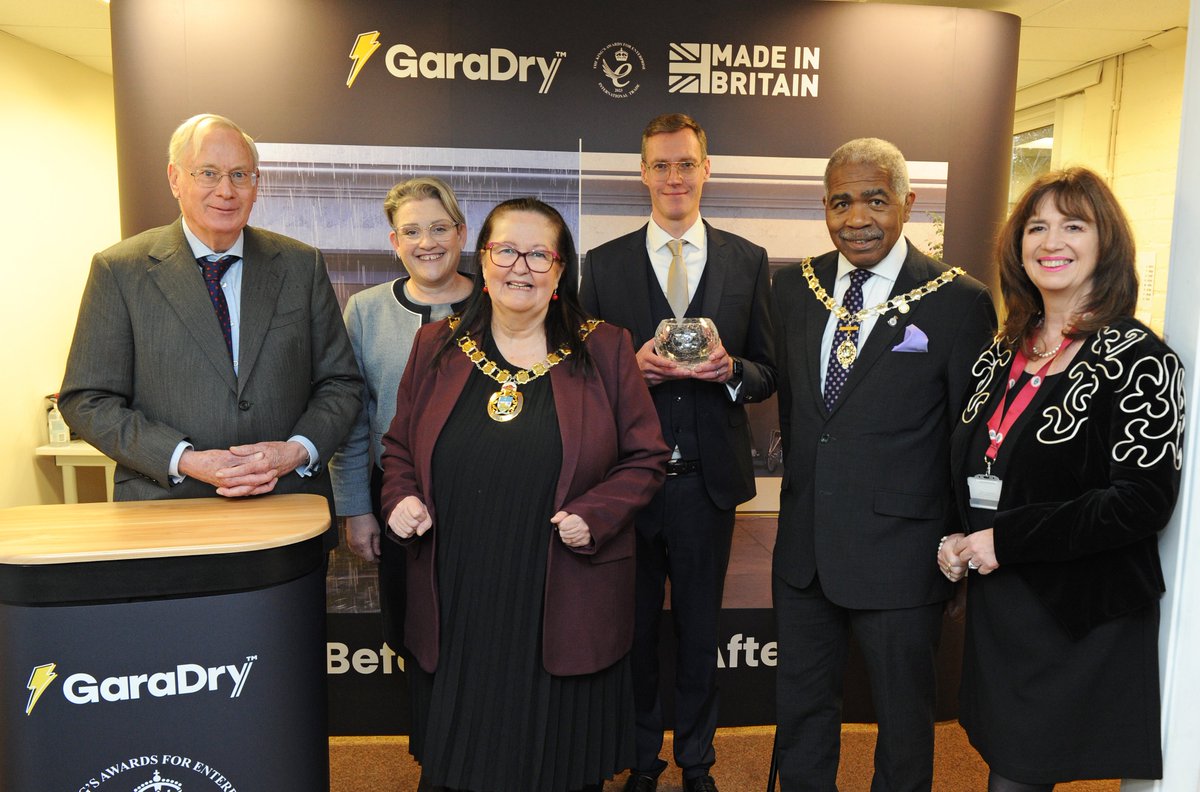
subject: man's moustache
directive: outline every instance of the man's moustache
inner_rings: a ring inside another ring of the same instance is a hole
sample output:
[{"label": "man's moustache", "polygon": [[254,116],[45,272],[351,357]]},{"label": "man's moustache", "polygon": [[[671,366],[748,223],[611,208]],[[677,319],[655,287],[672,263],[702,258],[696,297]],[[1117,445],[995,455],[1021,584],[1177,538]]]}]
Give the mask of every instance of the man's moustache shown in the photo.
[{"label": "man's moustache", "polygon": [[868,230],[866,231],[843,231],[838,234],[839,238],[845,241],[852,241],[857,242],[881,239],[883,236],[882,232],[878,230]]}]

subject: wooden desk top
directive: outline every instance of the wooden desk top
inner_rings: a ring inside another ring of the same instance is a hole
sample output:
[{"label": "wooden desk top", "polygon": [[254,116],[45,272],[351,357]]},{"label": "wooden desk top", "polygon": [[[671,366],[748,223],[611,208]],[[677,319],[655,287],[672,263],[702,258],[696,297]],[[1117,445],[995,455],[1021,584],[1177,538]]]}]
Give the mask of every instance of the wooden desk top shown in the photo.
[{"label": "wooden desk top", "polygon": [[321,535],[331,525],[328,501],[316,494],[285,494],[246,499],[211,498],[17,507],[0,510],[0,564],[36,565],[236,553],[281,547]]},{"label": "wooden desk top", "polygon": [[57,446],[46,444],[36,447],[35,456],[63,456],[94,457],[99,461],[109,461],[106,456],[90,444],[83,440],[76,439],[63,446]]}]

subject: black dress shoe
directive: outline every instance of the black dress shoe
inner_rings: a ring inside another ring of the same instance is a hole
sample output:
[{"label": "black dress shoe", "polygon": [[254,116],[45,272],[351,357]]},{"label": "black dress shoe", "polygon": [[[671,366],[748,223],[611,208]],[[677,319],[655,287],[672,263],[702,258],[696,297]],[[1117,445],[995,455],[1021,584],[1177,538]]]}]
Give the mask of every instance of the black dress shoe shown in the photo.
[{"label": "black dress shoe", "polygon": [[718,789],[713,778],[708,774],[692,779],[685,779],[684,784],[684,788],[685,792],[718,792]]},{"label": "black dress shoe", "polygon": [[650,775],[633,772],[631,772],[622,792],[656,792],[657,788],[657,777]]}]

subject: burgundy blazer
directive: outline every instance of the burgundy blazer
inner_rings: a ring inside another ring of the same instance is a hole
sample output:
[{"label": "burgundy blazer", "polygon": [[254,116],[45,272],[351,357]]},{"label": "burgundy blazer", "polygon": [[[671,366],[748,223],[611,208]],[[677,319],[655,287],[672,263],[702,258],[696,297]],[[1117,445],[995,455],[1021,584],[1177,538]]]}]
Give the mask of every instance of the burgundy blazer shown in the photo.
[{"label": "burgundy blazer", "polygon": [[[668,450],[662,438],[657,413],[640,372],[628,332],[602,323],[588,337],[587,346],[595,367],[589,376],[574,372],[569,360],[549,370],[562,442],[562,461],[553,508],[581,516],[588,525],[594,541],[587,548],[567,548],[547,521],[548,552],[543,612],[543,662],[547,672],[561,676],[596,672],[619,660],[632,645],[635,583],[633,516],[650,501],[664,480]],[[438,663],[440,619],[436,569],[438,523],[432,499],[432,457],[436,442],[474,367],[458,349],[450,350],[434,369],[429,365],[448,329],[446,321],[423,326],[414,339],[413,348],[397,394],[396,416],[383,439],[383,514],[388,515],[409,494],[420,498],[433,516],[433,528],[421,537],[403,543],[408,550],[405,643],[425,671],[433,673]]]}]

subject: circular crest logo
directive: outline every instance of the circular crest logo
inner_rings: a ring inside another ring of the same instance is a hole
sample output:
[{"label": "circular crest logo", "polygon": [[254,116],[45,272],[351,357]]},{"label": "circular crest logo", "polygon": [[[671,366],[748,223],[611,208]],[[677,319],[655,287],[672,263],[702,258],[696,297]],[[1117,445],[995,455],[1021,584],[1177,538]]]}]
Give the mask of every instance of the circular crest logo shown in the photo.
[{"label": "circular crest logo", "polygon": [[135,787],[133,792],[182,792],[182,784],[172,779],[164,779],[158,770],[155,770],[151,779],[148,781]]},{"label": "circular crest logo", "polygon": [[597,85],[604,94],[614,99],[624,99],[632,96],[640,89],[640,79],[646,70],[644,58],[635,46],[624,42],[612,42],[598,52],[593,61],[593,71],[599,75]]}]

